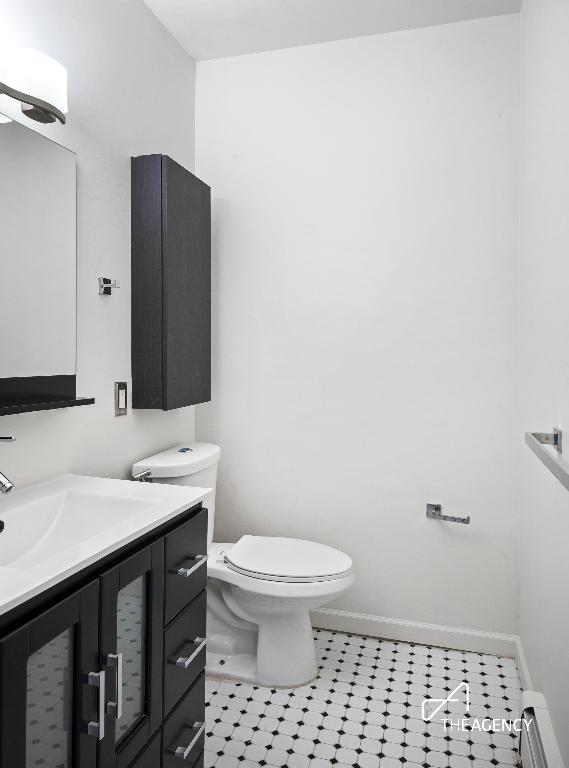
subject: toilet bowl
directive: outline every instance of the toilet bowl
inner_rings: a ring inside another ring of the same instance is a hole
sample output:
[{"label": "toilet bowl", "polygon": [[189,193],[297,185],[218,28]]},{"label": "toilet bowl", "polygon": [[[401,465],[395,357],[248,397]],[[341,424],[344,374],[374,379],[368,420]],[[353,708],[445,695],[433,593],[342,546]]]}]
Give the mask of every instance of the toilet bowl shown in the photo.
[{"label": "toilet bowl", "polygon": [[210,674],[238,679],[272,687],[291,687],[303,685],[316,677],[317,669],[310,611],[328,603],[352,585],[354,580],[351,557],[333,547],[301,539],[244,535],[236,543],[213,543],[217,467],[221,454],[220,447],[206,443],[193,443],[172,448],[136,463],[133,467],[133,474],[149,470],[153,481],[212,488],[211,496],[208,500],[208,566],[207,653],[206,671]]}]

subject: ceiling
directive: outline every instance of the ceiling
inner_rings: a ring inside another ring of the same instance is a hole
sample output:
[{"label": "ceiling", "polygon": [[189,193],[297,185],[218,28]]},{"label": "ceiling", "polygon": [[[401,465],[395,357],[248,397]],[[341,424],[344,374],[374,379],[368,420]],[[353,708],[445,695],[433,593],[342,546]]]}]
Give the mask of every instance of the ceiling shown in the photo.
[{"label": "ceiling", "polygon": [[309,44],[447,23],[516,12],[520,10],[522,0],[145,0],[146,4],[193,58],[199,60],[224,57],[299,46]]}]

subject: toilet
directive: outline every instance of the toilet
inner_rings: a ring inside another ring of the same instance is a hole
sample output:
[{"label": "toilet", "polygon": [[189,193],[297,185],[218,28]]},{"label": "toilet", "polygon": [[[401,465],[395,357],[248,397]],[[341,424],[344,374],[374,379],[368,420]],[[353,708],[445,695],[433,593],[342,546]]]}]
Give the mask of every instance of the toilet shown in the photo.
[{"label": "toilet", "polygon": [[220,446],[198,442],[169,448],[133,465],[133,475],[149,470],[153,482],[211,488],[211,496],[203,503],[208,509],[208,546],[207,673],[214,675],[233,678],[268,687],[293,687],[305,684],[317,676],[317,668],[310,611],[326,604],[348,589],[354,582],[351,558],[337,549],[311,541],[291,538],[244,535],[235,543],[217,543],[213,542],[217,469],[221,454]]}]

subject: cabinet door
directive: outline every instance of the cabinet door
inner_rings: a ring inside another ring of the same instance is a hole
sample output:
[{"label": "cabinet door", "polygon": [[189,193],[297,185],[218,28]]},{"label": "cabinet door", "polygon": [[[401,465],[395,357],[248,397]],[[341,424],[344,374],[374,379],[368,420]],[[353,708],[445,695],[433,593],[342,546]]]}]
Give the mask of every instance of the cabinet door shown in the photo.
[{"label": "cabinet door", "polygon": [[168,410],[211,400],[211,241],[210,187],[167,156],[162,159],[163,317],[164,410]]},{"label": "cabinet door", "polygon": [[103,708],[104,676],[98,667],[98,582],[93,582],[0,641],[0,768],[34,768],[38,766],[51,766],[59,768],[96,768],[98,739],[105,735],[98,717]]},{"label": "cabinet door", "polygon": [[125,561],[103,575],[100,580],[100,663],[107,673],[105,729],[105,739],[100,742],[99,768],[126,768],[143,748],[155,731],[160,727],[162,716],[162,677],[164,562],[164,545],[161,539]]}]

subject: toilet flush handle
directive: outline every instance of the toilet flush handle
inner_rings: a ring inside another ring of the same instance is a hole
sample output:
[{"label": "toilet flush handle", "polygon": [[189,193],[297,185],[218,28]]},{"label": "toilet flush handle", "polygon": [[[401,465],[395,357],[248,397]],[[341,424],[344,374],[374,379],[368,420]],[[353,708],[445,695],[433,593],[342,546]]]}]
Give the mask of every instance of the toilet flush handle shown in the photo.
[{"label": "toilet flush handle", "polygon": [[196,564],[190,568],[186,568],[180,567],[177,571],[177,575],[178,575],[184,578],[188,578],[208,561],[208,557],[207,553],[206,555],[197,555],[190,559],[196,560]]}]

